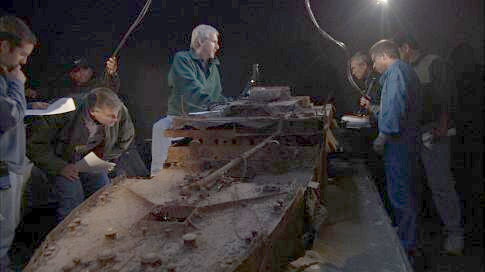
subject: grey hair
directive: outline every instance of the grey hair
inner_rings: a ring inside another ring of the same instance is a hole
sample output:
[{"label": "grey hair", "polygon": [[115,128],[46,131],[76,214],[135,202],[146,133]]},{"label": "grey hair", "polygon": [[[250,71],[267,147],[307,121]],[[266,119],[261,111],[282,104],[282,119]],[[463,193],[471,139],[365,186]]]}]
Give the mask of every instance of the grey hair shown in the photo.
[{"label": "grey hair", "polygon": [[203,41],[207,40],[212,33],[216,33],[218,36],[219,32],[215,28],[209,25],[202,24],[195,27],[192,32],[191,38],[191,42],[190,46],[192,49],[196,49],[199,43],[203,42]]},{"label": "grey hair", "polygon": [[104,87],[100,87],[94,89],[90,91],[87,97],[88,103],[88,109],[99,108],[120,109],[123,105],[122,101],[119,98],[111,89]]},{"label": "grey hair", "polygon": [[371,63],[371,59],[368,54],[362,51],[358,51],[352,56],[350,60],[351,62],[356,61],[358,61],[360,63],[364,63],[368,65],[372,64]]},{"label": "grey hair", "polygon": [[390,58],[398,59],[400,58],[398,46],[396,43],[390,40],[381,40],[377,42],[370,48],[369,53],[373,59],[374,56],[384,55],[386,55]]}]

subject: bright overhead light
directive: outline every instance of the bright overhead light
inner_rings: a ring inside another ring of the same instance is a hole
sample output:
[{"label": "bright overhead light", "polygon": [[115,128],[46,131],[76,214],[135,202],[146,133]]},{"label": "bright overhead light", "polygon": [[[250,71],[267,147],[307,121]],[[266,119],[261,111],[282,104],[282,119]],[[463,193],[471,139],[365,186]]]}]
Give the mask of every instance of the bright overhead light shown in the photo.
[{"label": "bright overhead light", "polygon": [[377,0],[376,3],[378,5],[383,4],[387,4],[388,2],[388,0]]}]

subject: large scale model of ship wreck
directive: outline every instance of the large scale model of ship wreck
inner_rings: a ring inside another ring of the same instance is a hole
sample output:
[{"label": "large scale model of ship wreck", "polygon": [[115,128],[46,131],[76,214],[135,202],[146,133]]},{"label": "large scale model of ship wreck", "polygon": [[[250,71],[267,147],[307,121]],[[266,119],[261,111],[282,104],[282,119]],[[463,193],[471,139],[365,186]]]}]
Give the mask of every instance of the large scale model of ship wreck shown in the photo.
[{"label": "large scale model of ship wreck", "polygon": [[219,111],[202,114],[174,117],[172,129],[165,131],[165,136],[185,138],[170,147],[166,167],[158,176],[150,179],[123,178],[97,192],[76,209],[49,234],[32,258],[25,271],[209,271],[279,271],[281,267],[302,253],[302,241],[305,207],[304,195],[309,190],[322,140],[322,132],[328,112],[321,106],[314,106],[308,97],[291,97],[289,87],[258,87],[252,89],[249,97],[232,102]]}]

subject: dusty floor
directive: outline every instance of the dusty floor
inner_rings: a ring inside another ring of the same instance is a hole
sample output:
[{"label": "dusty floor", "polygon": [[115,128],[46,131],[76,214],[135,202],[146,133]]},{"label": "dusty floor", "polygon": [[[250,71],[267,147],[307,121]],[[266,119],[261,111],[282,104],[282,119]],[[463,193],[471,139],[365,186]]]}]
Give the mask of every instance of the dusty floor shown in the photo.
[{"label": "dusty floor", "polygon": [[[313,272],[370,272],[383,271],[387,272],[406,271],[399,254],[396,250],[397,237],[388,232],[393,230],[389,223],[390,219],[382,220],[387,216],[382,204],[378,204],[375,197],[385,189],[381,180],[374,181],[377,186],[366,186],[366,178],[369,174],[369,164],[365,165],[363,160],[354,160],[349,162],[352,166],[353,172],[339,171],[339,175],[329,188],[333,197],[329,198],[329,211],[331,224],[322,227],[312,249],[320,254],[325,261],[325,266],[309,268],[304,271]],[[457,190],[463,200],[464,212],[464,223],[466,234],[464,256],[447,256],[440,253],[444,236],[441,229],[441,222],[431,200],[430,192],[426,187],[422,188],[423,200],[419,215],[419,241],[421,249],[421,255],[417,258],[415,272],[483,272],[483,207],[480,207],[480,200],[476,191],[470,190],[462,184],[457,186]],[[376,188],[373,193],[371,187]],[[457,176],[458,182],[461,176]]]}]

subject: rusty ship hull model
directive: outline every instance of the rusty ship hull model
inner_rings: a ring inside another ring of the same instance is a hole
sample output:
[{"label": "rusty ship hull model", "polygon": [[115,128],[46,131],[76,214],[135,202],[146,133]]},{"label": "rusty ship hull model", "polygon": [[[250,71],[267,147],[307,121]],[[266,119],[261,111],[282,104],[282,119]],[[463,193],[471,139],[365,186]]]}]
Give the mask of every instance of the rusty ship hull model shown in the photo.
[{"label": "rusty ship hull model", "polygon": [[165,132],[166,136],[183,139],[170,146],[165,169],[152,179],[120,178],[92,195],[50,233],[31,259],[25,271],[236,271],[278,271],[293,258],[302,253],[303,216],[305,212],[305,196],[315,175],[315,167],[321,156],[322,135],[329,113],[325,107],[312,105],[308,97],[292,97],[288,87],[258,87],[252,89],[250,97],[232,102],[219,111],[174,117],[172,128]]}]

